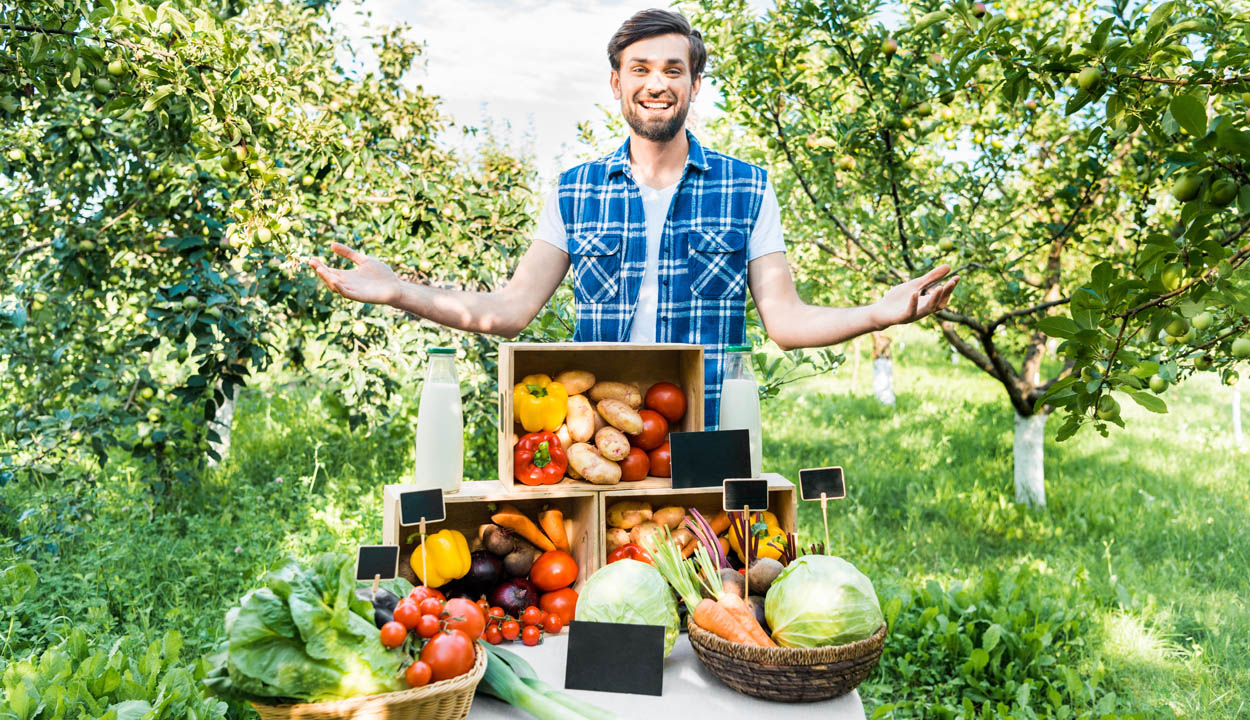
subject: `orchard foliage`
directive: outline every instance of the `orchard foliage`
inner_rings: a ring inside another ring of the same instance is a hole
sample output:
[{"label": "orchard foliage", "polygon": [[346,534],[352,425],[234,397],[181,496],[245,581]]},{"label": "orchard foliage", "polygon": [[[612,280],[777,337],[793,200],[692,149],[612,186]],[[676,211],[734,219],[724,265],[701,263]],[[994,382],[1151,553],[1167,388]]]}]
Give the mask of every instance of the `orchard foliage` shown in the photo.
[{"label": "orchard foliage", "polygon": [[[888,7],[902,14],[901,27],[888,31],[879,20],[886,4],[782,0],[762,18],[739,0],[701,0],[691,13],[713,48],[710,72],[722,90],[729,121],[743,127],[733,151],[769,166],[789,217],[791,255],[801,281],[822,285],[827,299],[866,302],[888,285],[948,262],[964,279],[937,325],[951,346],[1001,383],[1020,416],[1064,407],[1063,439],[1090,421],[1104,433],[1108,422],[1122,425],[1115,394],[1126,395],[1152,411],[1167,411],[1159,392],[1193,372],[1207,369],[1235,382],[1237,361],[1250,355],[1250,285],[1242,268],[1250,252],[1246,230],[1250,222],[1250,72],[1250,17],[1220,4],[1185,2],[1150,4],[1075,2],[916,2]],[[830,263],[849,278],[835,287],[826,282]]]},{"label": "orchard foliage", "polygon": [[61,474],[120,449],[155,461],[154,490],[193,475],[213,436],[206,426],[225,397],[275,360],[306,366],[326,387],[325,400],[354,423],[409,422],[425,345],[460,345],[469,394],[466,416],[472,422],[492,422],[491,392],[493,344],[332,297],[301,263],[310,253],[325,255],[335,239],[390,261],[402,276],[484,290],[507,272],[529,220],[531,170],[514,158],[490,149],[468,163],[434,141],[448,125],[434,99],[404,79],[421,52],[400,27],[370,38],[378,60],[372,72],[348,71],[356,52],[328,20],[332,4],[313,2],[170,2],[38,0],[0,7],[0,264],[0,472],[6,480],[19,473]]}]

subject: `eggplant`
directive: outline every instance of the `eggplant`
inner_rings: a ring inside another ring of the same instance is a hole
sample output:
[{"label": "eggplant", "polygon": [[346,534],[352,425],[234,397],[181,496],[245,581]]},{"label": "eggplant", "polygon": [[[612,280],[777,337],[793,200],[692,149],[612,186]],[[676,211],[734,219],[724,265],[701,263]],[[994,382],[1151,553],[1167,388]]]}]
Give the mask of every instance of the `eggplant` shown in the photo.
[{"label": "eggplant", "polygon": [[358,599],[368,602],[376,609],[380,608],[388,611],[393,612],[399,602],[400,598],[390,591],[383,588],[379,587],[376,593],[371,593],[371,587],[358,587],[355,592]]},{"label": "eggplant", "polygon": [[526,578],[516,577],[505,581],[496,586],[490,593],[488,597],[489,604],[493,607],[497,606],[503,609],[507,615],[519,618],[528,606],[538,606],[540,593],[535,585]]},{"label": "eggplant", "polygon": [[393,615],[392,611],[381,607],[374,607],[373,615],[375,626],[379,629],[388,622],[393,621]]},{"label": "eggplant", "polygon": [[504,569],[504,563],[499,557],[485,550],[479,550],[471,553],[471,564],[468,573],[457,581],[457,585],[462,585],[469,593],[474,601],[481,595],[486,593],[496,586],[503,577]]}]

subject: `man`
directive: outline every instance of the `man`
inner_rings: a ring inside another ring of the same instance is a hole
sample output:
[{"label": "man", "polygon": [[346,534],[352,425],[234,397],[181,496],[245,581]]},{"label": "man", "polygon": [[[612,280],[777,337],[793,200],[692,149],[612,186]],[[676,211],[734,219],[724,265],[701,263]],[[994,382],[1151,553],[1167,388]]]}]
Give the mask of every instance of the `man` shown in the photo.
[{"label": "man", "polygon": [[333,291],[360,302],[390,305],[446,326],[508,337],[516,336],[539,313],[572,265],[577,315],[576,341],[687,342],[705,345],[706,426],[716,427],[725,347],[745,341],[745,293],[748,285],[769,337],[783,348],[827,346],[896,324],[912,322],[946,306],[959,277],[935,286],[951,269],[943,265],[922,277],[896,286],[869,307],[836,308],[807,305],[798,297],[784,252],[778,201],[763,169],[702,147],[684,127],[690,104],[699,91],[707,53],[700,34],[679,13],[656,9],[639,12],[624,23],[609,42],[610,84],[630,129],[629,138],[616,152],[563,173],[541,216],[537,236],[505,288],[488,294],[442,289],[400,281],[387,265],[334,242],[332,250],[356,264],[354,270],[335,270],[316,258],[309,262]]}]

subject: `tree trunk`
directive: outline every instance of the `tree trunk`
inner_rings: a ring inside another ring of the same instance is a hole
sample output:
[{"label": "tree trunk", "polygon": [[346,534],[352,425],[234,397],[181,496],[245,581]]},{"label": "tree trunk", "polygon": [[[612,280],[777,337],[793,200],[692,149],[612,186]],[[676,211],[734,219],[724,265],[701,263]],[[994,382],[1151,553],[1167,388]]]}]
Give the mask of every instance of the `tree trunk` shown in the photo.
[{"label": "tree trunk", "polygon": [[[210,447],[221,459],[216,461],[211,454],[208,459],[208,467],[215,467],[220,463],[224,463],[227,458],[231,442],[231,428],[235,405],[235,398],[225,392],[223,387],[224,401],[217,407],[214,419],[208,423],[207,427],[215,432],[220,438],[219,442],[210,442]],[[235,396],[242,390],[236,388]]]},{"label": "tree trunk", "polygon": [[1014,448],[1014,473],[1016,502],[1038,508],[1045,507],[1046,503],[1044,479],[1044,449],[1045,427],[1048,417],[1048,413],[1039,413],[1029,416],[1023,416],[1017,413],[1015,417]]},{"label": "tree trunk", "polygon": [[1232,390],[1232,408],[1233,432],[1235,447],[1241,450],[1245,450],[1245,442],[1242,429],[1241,414],[1241,392],[1239,388],[1234,387]]},{"label": "tree trunk", "polygon": [[882,333],[872,333],[873,343],[873,387],[876,398],[883,404],[893,407],[896,403],[893,385],[892,360],[890,350],[891,339]]}]

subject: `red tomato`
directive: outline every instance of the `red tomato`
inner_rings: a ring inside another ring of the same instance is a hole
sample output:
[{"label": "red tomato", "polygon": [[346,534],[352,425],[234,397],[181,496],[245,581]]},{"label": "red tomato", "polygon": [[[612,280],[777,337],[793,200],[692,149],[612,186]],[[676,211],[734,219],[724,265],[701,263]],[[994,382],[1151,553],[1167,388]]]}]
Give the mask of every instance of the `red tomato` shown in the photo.
[{"label": "red tomato", "polygon": [[407,597],[399,602],[394,611],[393,616],[394,620],[400,623],[409,630],[416,629],[422,616],[417,603]]},{"label": "red tomato", "polygon": [[422,615],[429,615],[440,616],[443,610],[443,602],[436,598],[431,597],[421,600],[418,607]]},{"label": "red tomato", "polygon": [[428,640],[421,652],[420,660],[428,664],[432,672],[432,680],[439,681],[459,676],[469,671],[474,663],[474,641],[463,630],[451,630],[436,635]]},{"label": "red tomato", "polygon": [[535,625],[527,625],[522,632],[522,641],[527,646],[535,646],[541,641],[541,629]]},{"label": "red tomato", "polygon": [[526,626],[536,626],[541,624],[544,614],[537,606],[530,606],[525,609],[521,617],[521,622]]},{"label": "red tomato", "polygon": [[415,629],[420,637],[425,638],[433,637],[441,628],[442,623],[438,617],[426,614],[428,615],[421,615]]},{"label": "red tomato", "polygon": [[504,640],[499,626],[493,624],[486,629],[483,635],[483,639],[494,645],[500,644]]},{"label": "red tomato", "polygon": [[436,589],[422,585],[416,587],[410,592],[409,597],[418,604],[423,600],[429,597],[433,597],[441,601],[446,600],[442,592]]},{"label": "red tomato", "polygon": [[484,598],[477,600],[477,604],[481,610],[484,616],[489,618],[490,612],[490,607],[488,602]]},{"label": "red tomato", "polygon": [[431,670],[430,666],[420,660],[409,665],[405,672],[405,679],[411,687],[419,687],[429,683],[431,676]]},{"label": "red tomato", "polygon": [[645,407],[655,411],[662,415],[670,422],[677,422],[683,417],[686,411],[686,397],[682,391],[677,385],[667,382],[660,382],[653,385],[647,390],[644,401]]},{"label": "red tomato", "polygon": [[544,612],[558,615],[566,626],[573,621],[575,616],[575,610],[578,599],[578,593],[570,588],[566,588],[543,594],[540,598],[540,609]]},{"label": "red tomato", "polygon": [[501,628],[503,638],[511,641],[517,638],[521,631],[520,623],[515,620],[509,620],[504,622]]},{"label": "red tomato", "polygon": [[543,628],[546,632],[551,634],[558,633],[563,629],[564,623],[560,616],[553,613],[549,613],[544,617]]},{"label": "red tomato", "polygon": [[486,620],[476,603],[464,598],[454,598],[446,602],[444,609],[448,616],[446,624],[449,629],[459,629],[464,631],[474,640],[480,637],[485,628]]},{"label": "red tomato", "polygon": [[641,481],[649,474],[650,461],[646,452],[639,447],[631,447],[628,456],[619,463],[621,468],[621,482]]},{"label": "red tomato", "polygon": [[400,646],[408,636],[408,629],[399,622],[391,621],[384,624],[380,630],[380,638],[383,645],[389,648],[394,648]]},{"label": "red tomato", "polygon": [[573,557],[568,553],[557,550],[545,552],[536,559],[531,567],[529,579],[541,592],[553,591],[571,585],[578,577],[578,567]]},{"label": "red tomato", "polygon": [[502,607],[494,606],[489,609],[489,619],[493,621],[502,622],[507,616]]},{"label": "red tomato", "polygon": [[643,430],[638,434],[629,436],[631,444],[649,451],[659,447],[667,438],[669,427],[668,422],[662,414],[654,410],[644,409],[638,412],[643,421]]},{"label": "red tomato", "polygon": [[650,475],[657,477],[671,477],[671,461],[670,444],[666,442],[649,452],[650,468]]},{"label": "red tomato", "polygon": [[634,543],[626,543],[608,554],[605,564],[611,564],[620,560],[628,559],[640,561],[654,566],[654,561],[644,548]]}]

